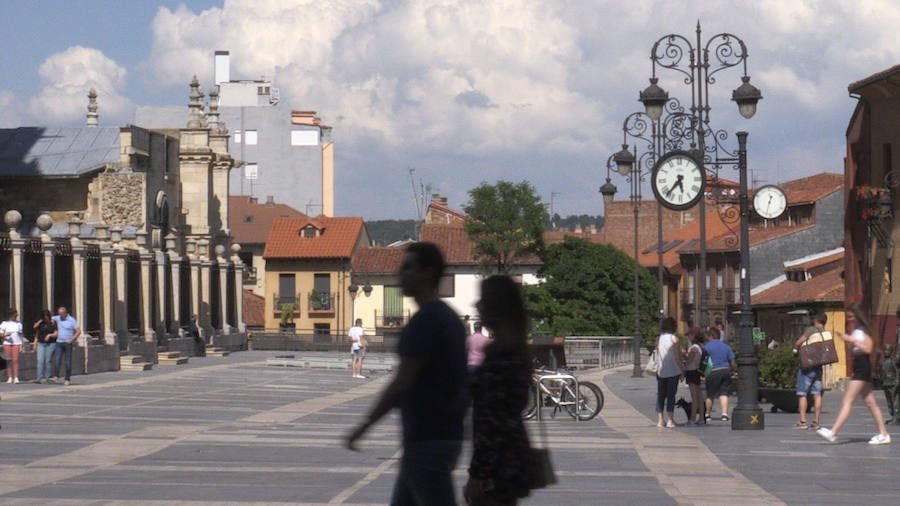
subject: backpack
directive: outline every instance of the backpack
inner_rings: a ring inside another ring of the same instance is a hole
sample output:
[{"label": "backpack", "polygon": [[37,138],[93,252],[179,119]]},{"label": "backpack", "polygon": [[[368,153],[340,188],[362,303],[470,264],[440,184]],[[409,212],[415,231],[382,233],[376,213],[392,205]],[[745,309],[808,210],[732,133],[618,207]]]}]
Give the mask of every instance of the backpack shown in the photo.
[{"label": "backpack", "polygon": [[702,354],[701,352],[700,364],[698,370],[704,377],[708,377],[711,373],[714,367],[712,359],[706,350],[705,347],[701,346]]}]

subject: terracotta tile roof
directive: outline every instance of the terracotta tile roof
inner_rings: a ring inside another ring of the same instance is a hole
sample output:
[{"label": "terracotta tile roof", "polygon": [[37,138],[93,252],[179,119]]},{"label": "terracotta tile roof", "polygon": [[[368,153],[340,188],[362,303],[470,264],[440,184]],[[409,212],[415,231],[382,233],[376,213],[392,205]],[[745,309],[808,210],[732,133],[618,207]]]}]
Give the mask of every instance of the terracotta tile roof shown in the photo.
[{"label": "terracotta tile roof", "polygon": [[787,271],[808,271],[834,263],[836,264],[843,261],[844,256],[844,252],[840,251],[827,256],[801,263],[792,265],[784,269]]},{"label": "terracotta tile roof", "polygon": [[353,257],[352,266],[353,273],[376,274],[399,273],[403,259],[404,252],[404,248],[392,247],[368,247],[359,249]]},{"label": "terracotta tile roof", "polygon": [[[611,201],[605,208],[605,213],[603,226],[596,240],[592,238],[592,242],[612,245],[633,257],[634,231],[634,222],[633,205],[630,200]],[[639,252],[658,243],[657,227],[659,203],[654,199],[645,199],[640,201],[638,221],[638,240]],[[672,211],[663,207],[662,212],[664,236],[685,226],[695,217],[699,217],[696,209],[683,212]],[[653,265],[656,265],[655,259]]]},{"label": "terracotta tile roof", "polygon": [[264,297],[258,295],[247,289],[243,291],[243,304],[242,308],[243,320],[246,325],[252,327],[264,327],[265,323],[265,301]]},{"label": "terracotta tile roof", "polygon": [[[426,223],[421,226],[420,237],[421,241],[435,243],[441,251],[448,265],[474,265],[479,263],[474,254],[474,243],[470,240],[464,227],[457,225],[443,225]],[[531,256],[515,263],[518,265],[541,265],[541,261],[537,256]]]},{"label": "terracotta tile roof", "polygon": [[848,87],[848,89],[851,93],[860,91],[860,89],[879,81],[888,79],[892,77],[896,74],[900,73],[900,65],[896,65],[887,69],[874,74],[870,76],[852,83]]},{"label": "terracotta tile roof", "polygon": [[[351,258],[364,228],[362,217],[327,217],[321,216],[314,218],[278,218],[274,220],[266,242],[263,258],[303,258],[307,259],[336,258]],[[317,237],[303,237],[303,228],[312,225],[321,231]]]},{"label": "terracotta tile roof", "polygon": [[785,193],[789,204],[792,205],[817,202],[819,200],[843,188],[844,180],[843,174],[822,172],[808,177],[797,179],[780,184],[779,186]]},{"label": "terracotta tile roof", "polygon": [[843,269],[838,267],[805,281],[784,281],[751,297],[753,306],[762,305],[788,305],[815,302],[841,302],[844,298],[844,281],[842,277]]},{"label": "terracotta tile roof", "polygon": [[277,218],[306,218],[304,214],[284,204],[270,204],[253,202],[249,196],[230,196],[228,200],[229,210],[229,220],[228,227],[235,242],[243,245],[250,244],[262,244],[266,242],[273,221]]}]

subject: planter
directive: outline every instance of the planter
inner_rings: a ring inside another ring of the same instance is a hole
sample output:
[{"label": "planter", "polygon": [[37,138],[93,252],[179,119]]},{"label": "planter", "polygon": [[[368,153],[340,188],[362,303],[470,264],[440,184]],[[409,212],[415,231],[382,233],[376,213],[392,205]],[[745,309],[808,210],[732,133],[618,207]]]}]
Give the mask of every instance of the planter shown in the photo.
[{"label": "planter", "polygon": [[[798,397],[795,389],[785,389],[760,387],[758,390],[758,399],[760,403],[770,403],[772,406],[771,412],[775,412],[779,410],[792,413],[797,413],[799,409],[798,404]],[[807,396],[808,403],[807,412],[812,410],[814,403],[813,397],[811,394]]]}]

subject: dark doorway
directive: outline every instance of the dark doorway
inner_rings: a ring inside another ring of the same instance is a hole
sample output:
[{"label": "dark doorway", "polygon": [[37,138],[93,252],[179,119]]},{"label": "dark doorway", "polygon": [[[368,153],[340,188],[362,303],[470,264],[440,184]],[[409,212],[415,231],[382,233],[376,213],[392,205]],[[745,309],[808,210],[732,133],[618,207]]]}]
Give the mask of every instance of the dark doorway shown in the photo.
[{"label": "dark doorway", "polygon": [[101,329],[101,299],[103,291],[102,285],[101,262],[99,258],[88,256],[85,267],[85,317],[86,321],[82,323],[85,332],[89,333],[92,337],[99,337]]},{"label": "dark doorway", "polygon": [[178,312],[179,316],[179,324],[184,329],[189,323],[191,316],[191,305],[193,289],[191,281],[191,268],[189,260],[185,259],[181,264],[179,271],[179,289],[180,295]]},{"label": "dark doorway", "polygon": [[22,303],[23,307],[17,309],[20,313],[20,318],[23,323],[24,333],[29,337],[34,335],[34,329],[28,323],[32,323],[38,320],[42,309],[49,309],[51,313],[55,313],[55,308],[43,308],[43,289],[44,285],[43,276],[43,255],[40,253],[31,253],[27,252],[23,254],[23,271],[22,275],[23,297]]},{"label": "dark doorway", "polygon": [[228,268],[226,279],[227,280],[226,293],[226,300],[227,302],[226,311],[228,318],[228,324],[232,327],[236,327],[237,322],[236,313],[236,303],[235,292],[236,288],[235,281],[236,272],[234,268]]},{"label": "dark doorway", "polygon": [[56,255],[53,264],[53,281],[51,306],[56,309],[60,306],[65,306],[70,312],[74,314],[73,295],[73,257],[68,255]]}]

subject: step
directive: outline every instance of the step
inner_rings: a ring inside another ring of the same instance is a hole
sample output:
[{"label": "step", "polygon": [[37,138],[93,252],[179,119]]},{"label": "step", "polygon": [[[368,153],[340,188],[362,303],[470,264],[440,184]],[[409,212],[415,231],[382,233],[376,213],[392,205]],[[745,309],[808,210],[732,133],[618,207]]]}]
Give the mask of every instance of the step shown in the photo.
[{"label": "step", "polygon": [[182,357],[181,352],[173,351],[165,351],[163,352],[158,352],[158,357],[161,361],[163,358],[168,359],[174,359]]},{"label": "step", "polygon": [[134,364],[139,363],[144,361],[144,357],[137,355],[121,355],[120,358],[120,365],[130,364]]},{"label": "step", "polygon": [[222,357],[229,356],[231,352],[220,348],[206,348],[206,356],[217,357]]},{"label": "step", "polygon": [[156,349],[158,353],[166,352],[168,351],[168,347],[166,346],[157,346],[157,349]]},{"label": "step", "polygon": [[148,370],[152,370],[153,364],[149,362],[138,362],[125,364],[120,365],[120,371],[131,372],[139,372]]},{"label": "step", "polygon": [[157,360],[160,365],[180,365],[184,364],[188,362],[188,357],[175,357],[171,358],[161,357]]}]

